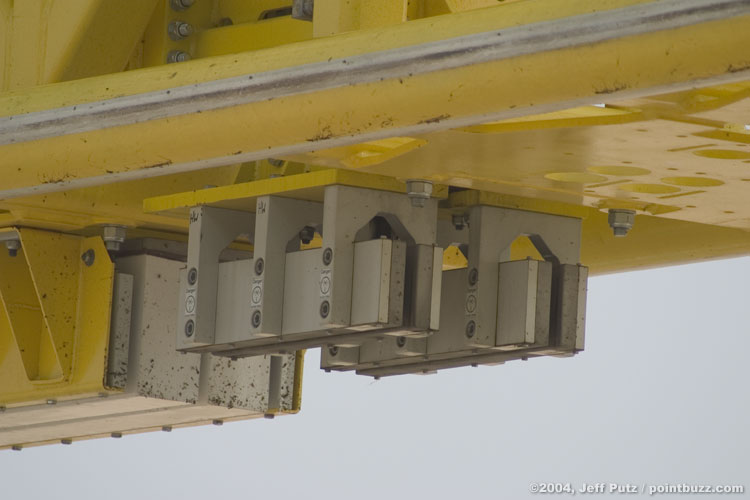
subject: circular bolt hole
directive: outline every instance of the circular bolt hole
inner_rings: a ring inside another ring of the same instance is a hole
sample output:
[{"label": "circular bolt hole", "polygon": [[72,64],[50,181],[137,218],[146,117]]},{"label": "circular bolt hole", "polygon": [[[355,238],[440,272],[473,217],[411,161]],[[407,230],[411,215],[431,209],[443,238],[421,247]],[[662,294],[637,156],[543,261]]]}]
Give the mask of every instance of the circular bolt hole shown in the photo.
[{"label": "circular bolt hole", "polygon": [[84,252],[81,256],[81,258],[85,265],[89,267],[94,264],[95,258],[95,253],[93,249],[88,249],[88,250]]},{"label": "circular bolt hole", "polygon": [[264,261],[262,258],[258,258],[255,262],[254,268],[255,274],[259,276],[263,273],[264,269]]},{"label": "circular bolt hole", "polygon": [[328,301],[326,300],[321,303],[320,308],[320,316],[323,318],[327,318],[330,312],[330,305]]},{"label": "circular bolt hole", "polygon": [[191,337],[194,333],[195,329],[195,324],[194,320],[191,319],[186,322],[184,329],[184,332],[187,337]]},{"label": "circular bolt hole", "polygon": [[475,285],[478,281],[478,271],[476,268],[472,268],[469,272],[468,277],[468,281],[469,285]]},{"label": "circular bolt hole", "polygon": [[333,255],[332,249],[330,248],[326,248],[323,253],[323,261],[324,265],[330,265],[332,261]]},{"label": "circular bolt hole", "polygon": [[336,346],[330,346],[328,349],[329,353],[331,356],[335,356],[338,354],[339,350],[340,349]]},{"label": "circular bolt hole", "polygon": [[472,320],[468,322],[466,326],[465,333],[468,338],[473,338],[476,332],[476,324],[474,320]]},{"label": "circular bolt hole", "polygon": [[403,347],[406,345],[406,338],[403,336],[398,336],[396,340],[397,346],[402,348]]},{"label": "circular bolt hole", "polygon": [[188,271],[188,282],[190,285],[194,285],[197,281],[198,274],[197,269],[194,267]]},{"label": "circular bolt hole", "polygon": [[261,322],[261,311],[257,310],[253,312],[251,320],[252,321],[252,325],[256,328],[260,326]]}]

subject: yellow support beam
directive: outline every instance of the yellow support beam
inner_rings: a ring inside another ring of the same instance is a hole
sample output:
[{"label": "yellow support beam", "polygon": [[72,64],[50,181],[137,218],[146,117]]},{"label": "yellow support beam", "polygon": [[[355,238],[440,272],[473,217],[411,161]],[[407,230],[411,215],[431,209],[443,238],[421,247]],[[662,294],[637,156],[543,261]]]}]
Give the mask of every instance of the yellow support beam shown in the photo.
[{"label": "yellow support beam", "polygon": [[0,406],[6,407],[74,397],[96,396],[108,392],[105,383],[114,267],[100,237],[87,238],[16,227],[15,232],[20,241],[20,248],[16,257],[0,251],[0,362]]},{"label": "yellow support beam", "polygon": [[20,1],[0,0],[0,90],[8,90],[123,71],[137,43],[141,38],[158,0],[26,0]]},{"label": "yellow support beam", "polygon": [[[673,28],[656,21],[649,30],[628,7],[641,6],[643,11],[666,5],[685,10],[681,2],[546,0],[515,3],[414,21],[241,54],[211,58],[17,92],[0,95],[0,111],[3,115],[0,152],[7,177],[0,195],[9,197],[186,171],[399,136],[570,107],[571,103],[590,102],[622,95],[643,95],[664,89],[749,77],[750,58],[744,48],[750,44],[750,16],[742,14],[711,20],[720,11],[700,13],[701,18]],[[434,61],[415,54],[437,47],[425,44],[460,36],[485,43],[491,34],[498,41],[493,53],[480,61],[446,52],[434,54],[451,64],[410,72],[416,62],[433,65]],[[609,18],[614,23],[613,34],[588,42],[578,40],[580,22],[590,18],[598,26]],[[546,27],[552,46],[519,43]],[[246,79],[248,83],[224,94],[229,100],[209,98],[233,76],[232,86]],[[373,68],[372,52],[383,51],[391,72]],[[745,12],[746,4],[728,1],[721,3],[732,12]],[[624,32],[616,21],[626,13],[633,30]],[[346,71],[361,63],[370,73]],[[108,108],[116,111],[94,115],[94,110]],[[82,104],[100,102],[94,109]],[[214,84],[203,92],[205,81]]]}]

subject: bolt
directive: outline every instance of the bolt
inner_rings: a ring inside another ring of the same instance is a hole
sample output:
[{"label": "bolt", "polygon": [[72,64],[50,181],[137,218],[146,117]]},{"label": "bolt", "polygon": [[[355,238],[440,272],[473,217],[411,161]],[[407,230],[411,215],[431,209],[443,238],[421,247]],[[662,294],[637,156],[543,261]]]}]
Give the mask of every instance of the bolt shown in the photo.
[{"label": "bolt", "polygon": [[476,324],[474,320],[472,320],[467,323],[465,330],[465,333],[467,338],[473,338],[476,332]]},{"label": "bolt", "polygon": [[110,252],[116,252],[120,250],[121,244],[125,241],[126,233],[126,227],[119,225],[105,225],[103,228],[103,236],[102,236],[106,249]]},{"label": "bolt", "polygon": [[14,451],[22,451],[23,447],[20,445],[14,445],[10,448]]},{"label": "bolt", "polygon": [[263,273],[264,269],[264,262],[263,258],[257,258],[254,265],[254,270],[255,274],[259,276]]},{"label": "bolt", "polygon": [[47,405],[54,405],[58,402],[54,399],[47,399],[46,402]]},{"label": "bolt", "polygon": [[471,367],[476,368],[479,366],[478,363],[471,363]]},{"label": "bolt", "polygon": [[274,419],[275,417],[276,416],[272,413],[265,413],[263,417],[266,419]]},{"label": "bolt", "polygon": [[403,336],[399,336],[398,338],[397,336],[396,342],[398,347],[403,348],[406,344],[406,338]]},{"label": "bolt", "polygon": [[410,199],[413,207],[424,207],[426,200],[430,199],[433,189],[433,185],[431,181],[421,180],[408,180],[406,184],[407,195]]},{"label": "bolt", "polygon": [[66,445],[71,445],[72,443],[72,439],[61,439],[61,444]]},{"label": "bolt", "polygon": [[170,0],[170,4],[173,10],[179,11],[183,11],[189,8],[193,5],[195,0]]},{"label": "bolt", "polygon": [[223,420],[215,419],[212,422],[213,425],[219,426],[223,425]]},{"label": "bolt", "polygon": [[81,258],[85,265],[89,267],[94,264],[95,258],[95,253],[93,249],[88,249],[88,250],[84,252],[81,256]]},{"label": "bolt", "polygon": [[112,432],[111,435],[112,438],[116,438],[117,439],[122,438],[122,436],[123,436],[121,432]]},{"label": "bolt", "polygon": [[259,310],[255,310],[252,315],[251,318],[252,325],[254,328],[258,328],[260,326],[261,322],[261,313]]},{"label": "bolt", "polygon": [[167,32],[170,38],[174,41],[178,41],[183,39],[193,34],[194,30],[192,25],[182,21],[176,20],[169,23]]},{"label": "bolt", "polygon": [[475,268],[473,268],[469,271],[468,276],[468,282],[470,286],[475,286],[478,281],[478,270]]},{"label": "bolt", "polygon": [[619,209],[610,209],[608,213],[608,222],[613,231],[615,237],[625,237],[634,225],[635,214],[635,210]]},{"label": "bolt", "polygon": [[333,256],[333,253],[331,248],[326,248],[323,253],[323,264],[327,266],[331,264]]},{"label": "bolt", "polygon": [[186,337],[190,337],[194,334],[195,330],[195,323],[193,319],[189,319],[186,323],[184,328],[184,332]]},{"label": "bolt", "polygon": [[330,305],[328,301],[326,300],[321,303],[320,308],[320,316],[323,318],[327,318],[330,312]]},{"label": "bolt", "polygon": [[178,50],[173,50],[168,53],[166,61],[168,63],[177,63],[182,62],[189,61],[191,58],[190,54],[186,52]]},{"label": "bolt", "polygon": [[270,165],[277,168],[283,167],[286,162],[284,160],[278,159],[270,158],[267,160]]},{"label": "bolt", "polygon": [[19,239],[5,240],[5,245],[8,251],[9,257],[16,257],[21,245]]},{"label": "bolt", "polygon": [[336,356],[338,354],[339,350],[338,346],[329,346],[328,350],[330,355],[332,356]]},{"label": "bolt", "polygon": [[196,268],[192,267],[188,272],[187,278],[190,285],[194,285],[197,281],[198,276],[198,272]]},{"label": "bolt", "polygon": [[464,214],[455,214],[453,215],[452,216],[452,222],[456,230],[462,230],[466,227],[467,221],[467,216]]},{"label": "bolt", "polygon": [[172,430],[172,426],[162,426],[161,430],[164,432],[171,432]]},{"label": "bolt", "polygon": [[301,242],[306,245],[310,243],[313,239],[315,234],[315,228],[310,226],[306,226],[299,232],[299,237]]},{"label": "bolt", "polygon": [[300,20],[313,21],[314,5],[314,0],[294,0],[292,8],[292,18]]}]

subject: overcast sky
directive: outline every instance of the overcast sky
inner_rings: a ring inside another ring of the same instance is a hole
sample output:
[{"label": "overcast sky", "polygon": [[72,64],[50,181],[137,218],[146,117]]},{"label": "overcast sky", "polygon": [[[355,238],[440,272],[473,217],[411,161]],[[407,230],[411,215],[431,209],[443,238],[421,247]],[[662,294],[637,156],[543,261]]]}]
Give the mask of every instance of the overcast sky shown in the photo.
[{"label": "overcast sky", "polygon": [[317,350],[307,353],[302,413],[269,420],[258,420],[93,441],[0,452],[0,499],[153,499],[282,498],[526,498],[531,482],[569,482],[578,487],[584,482],[742,484],[750,488],[750,300],[750,257],[593,278],[589,281],[586,351],[573,358],[520,361],[500,366],[446,370],[436,375],[391,377],[376,381],[349,373],[322,373]]}]

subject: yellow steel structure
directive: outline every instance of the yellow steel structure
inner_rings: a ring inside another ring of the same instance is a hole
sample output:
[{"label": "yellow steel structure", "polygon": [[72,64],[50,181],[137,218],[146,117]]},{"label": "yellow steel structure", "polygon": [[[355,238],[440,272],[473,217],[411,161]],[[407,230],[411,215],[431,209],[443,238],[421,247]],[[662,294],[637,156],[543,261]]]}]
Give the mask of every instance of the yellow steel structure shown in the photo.
[{"label": "yellow steel structure", "polygon": [[[0,256],[0,405],[67,397],[81,397],[108,391],[103,386],[113,270],[98,234],[103,223],[128,225],[130,235],[185,240],[188,224],[186,207],[203,204],[252,211],[251,199],[266,193],[318,201],[325,185],[340,184],[402,192],[405,179],[434,180],[443,218],[477,203],[583,218],[582,261],[595,274],[749,253],[750,249],[750,2],[738,0],[633,0],[317,0],[312,22],[290,18],[292,0],[197,0],[186,10],[174,11],[169,0],[0,0],[0,227],[19,233],[23,248],[17,257]],[[564,44],[576,25],[599,19],[603,23],[659,8],[666,13],[643,21],[652,27]],[[525,42],[497,48],[499,56],[473,60],[478,50],[453,55],[450,46],[491,37]],[[606,222],[609,208],[630,208],[640,214],[627,238],[614,238]],[[705,18],[674,25],[669,14],[689,4],[706,10]],[[190,23],[195,33],[176,41],[169,36],[168,25],[175,21]],[[452,248],[445,254],[445,268],[462,266],[461,256]],[[465,56],[466,62],[428,67],[429,61]],[[89,267],[79,257],[90,247],[98,257]],[[709,5],[735,9],[733,16],[712,14]],[[167,64],[178,53],[190,55],[191,61]],[[10,265],[12,258],[26,262],[22,270]],[[380,74],[371,61],[382,61]]]},{"label": "yellow steel structure", "polygon": [[[7,407],[20,403],[28,404],[45,401],[106,395],[109,391],[104,385],[109,337],[109,327],[114,267],[100,238],[75,236],[25,228],[15,228],[22,246],[14,258],[5,252],[0,253],[0,367],[0,406]],[[85,253],[88,257],[85,263],[81,258]]]}]

